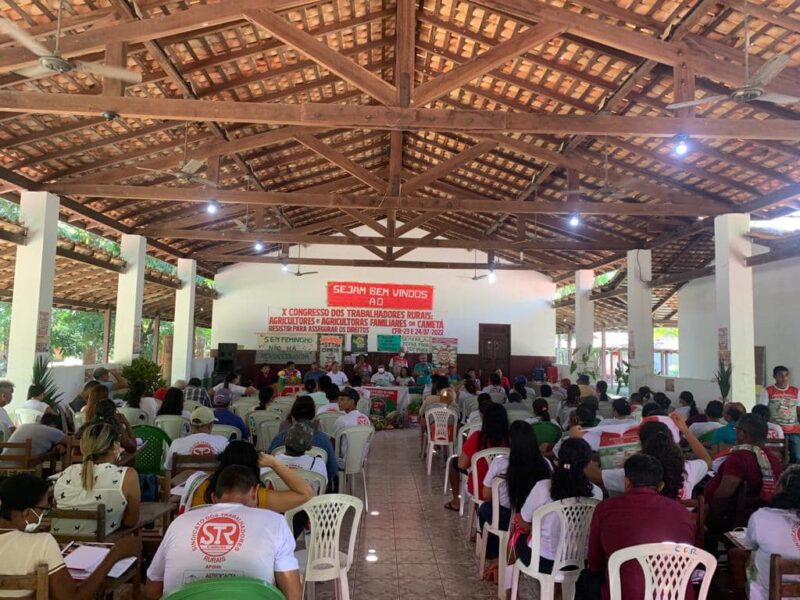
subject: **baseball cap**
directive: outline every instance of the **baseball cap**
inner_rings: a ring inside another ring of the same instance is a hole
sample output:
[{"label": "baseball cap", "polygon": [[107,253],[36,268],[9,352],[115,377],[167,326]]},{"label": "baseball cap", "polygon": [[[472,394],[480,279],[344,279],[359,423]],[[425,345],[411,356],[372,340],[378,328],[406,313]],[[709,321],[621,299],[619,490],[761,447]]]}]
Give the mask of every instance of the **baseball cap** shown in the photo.
[{"label": "baseball cap", "polygon": [[307,452],[312,446],[314,431],[308,423],[301,421],[296,421],[287,431],[284,443],[287,449],[296,452]]},{"label": "baseball cap", "polygon": [[93,372],[93,378],[97,379],[100,377],[107,375],[110,371],[106,368],[101,366],[102,367],[97,367]]},{"label": "baseball cap", "polygon": [[204,406],[199,406],[192,411],[190,421],[192,425],[206,425],[217,421],[214,414],[213,410]]},{"label": "baseball cap", "polygon": [[339,397],[348,397],[357,403],[361,399],[357,391],[348,387],[343,389],[339,393]]},{"label": "baseball cap", "polygon": [[517,375],[514,380],[515,384],[518,383],[527,384],[528,382],[526,376],[522,375]]},{"label": "baseball cap", "polygon": [[227,390],[220,390],[214,395],[213,402],[214,406],[228,406],[231,401],[230,392]]}]

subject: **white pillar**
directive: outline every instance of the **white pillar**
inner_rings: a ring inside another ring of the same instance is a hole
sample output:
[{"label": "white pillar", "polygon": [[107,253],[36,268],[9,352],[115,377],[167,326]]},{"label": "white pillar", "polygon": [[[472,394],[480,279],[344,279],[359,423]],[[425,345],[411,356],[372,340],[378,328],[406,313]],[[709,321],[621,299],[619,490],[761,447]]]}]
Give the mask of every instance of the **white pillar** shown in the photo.
[{"label": "white pillar", "polygon": [[126,262],[126,271],[119,275],[118,283],[114,346],[114,362],[124,365],[128,364],[139,355],[141,348],[141,326],[146,250],[146,238],[138,235],[123,234],[120,247],[121,251],[121,256]]},{"label": "white pillar", "polygon": [[754,313],[752,268],[745,265],[745,258],[751,256],[751,243],[743,236],[750,231],[750,216],[746,214],[727,214],[715,218],[715,283],[719,357],[733,366],[730,400],[743,403],[748,409],[753,406],[755,399]]},{"label": "white pillar", "polygon": [[174,382],[179,379],[189,379],[191,372],[194,344],[195,283],[197,267],[196,261],[191,259],[178,259],[177,273],[182,285],[181,289],[176,292],[172,354],[171,380]]},{"label": "white pillar", "polygon": [[57,232],[60,198],[46,192],[22,192],[20,206],[20,220],[27,228],[26,244],[17,246],[9,339],[7,378],[15,384],[14,405],[18,405],[25,401],[28,387],[31,383],[33,366],[37,355],[50,356],[50,319],[52,307],[55,271]]},{"label": "white pillar", "polygon": [[646,284],[652,280],[651,255],[651,250],[632,250],[627,253],[627,299],[628,329],[629,339],[628,344],[630,371],[630,379],[629,388],[632,392],[644,385],[648,385],[648,378],[653,375],[653,333],[652,310],[652,293]]},{"label": "white pillar", "polygon": [[593,303],[590,299],[594,284],[594,270],[577,270],[575,274],[575,329],[576,347],[581,347],[585,348],[593,345],[594,333],[594,322]]}]

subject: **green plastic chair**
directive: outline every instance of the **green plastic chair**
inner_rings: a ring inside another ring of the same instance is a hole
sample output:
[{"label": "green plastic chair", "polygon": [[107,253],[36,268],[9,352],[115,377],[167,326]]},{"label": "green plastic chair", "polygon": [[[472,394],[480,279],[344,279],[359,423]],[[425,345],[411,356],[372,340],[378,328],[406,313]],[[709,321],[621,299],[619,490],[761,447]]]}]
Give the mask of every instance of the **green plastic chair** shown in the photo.
[{"label": "green plastic chair", "polygon": [[239,577],[224,577],[197,581],[184,586],[163,597],[163,600],[216,600],[227,597],[237,597],[249,600],[286,600],[282,592],[272,585],[256,579]]},{"label": "green plastic chair", "polygon": [[164,456],[166,450],[171,443],[170,437],[161,429],[157,427],[148,425],[137,425],[132,428],[136,438],[142,439],[147,444],[139,453],[136,457],[135,464],[136,471],[140,474],[161,474],[163,470]]},{"label": "green plastic chair", "polygon": [[545,443],[553,445],[561,439],[563,433],[560,427],[552,422],[544,421],[540,421],[531,425],[540,445]]}]

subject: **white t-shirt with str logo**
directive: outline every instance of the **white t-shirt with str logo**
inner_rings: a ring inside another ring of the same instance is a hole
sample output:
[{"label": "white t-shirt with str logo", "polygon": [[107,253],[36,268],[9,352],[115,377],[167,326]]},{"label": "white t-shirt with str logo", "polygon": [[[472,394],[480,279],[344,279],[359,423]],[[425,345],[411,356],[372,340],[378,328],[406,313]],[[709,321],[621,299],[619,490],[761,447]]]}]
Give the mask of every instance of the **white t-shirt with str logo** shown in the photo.
[{"label": "white t-shirt with str logo", "polygon": [[238,576],[255,578],[271,584],[275,583],[274,573],[299,570],[295,554],[295,541],[285,519],[277,513],[266,509],[252,508],[240,504],[220,503],[211,506],[194,509],[179,516],[169,527],[147,572],[147,579],[163,582],[163,595],[193,581],[204,579]]},{"label": "white t-shirt with str logo", "polygon": [[224,451],[230,441],[224,436],[202,433],[196,433],[184,437],[175,439],[171,444],[166,454],[165,461],[165,468],[170,470],[172,461],[173,454],[202,456],[208,456],[217,455]]}]

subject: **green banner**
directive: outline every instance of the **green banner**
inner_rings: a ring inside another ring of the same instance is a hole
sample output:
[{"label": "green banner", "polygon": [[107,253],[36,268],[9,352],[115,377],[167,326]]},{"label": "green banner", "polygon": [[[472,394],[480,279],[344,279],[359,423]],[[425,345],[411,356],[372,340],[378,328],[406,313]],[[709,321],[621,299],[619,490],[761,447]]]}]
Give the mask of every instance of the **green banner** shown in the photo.
[{"label": "green banner", "polygon": [[377,351],[390,353],[399,352],[401,345],[401,335],[385,335],[379,334],[377,337]]}]

